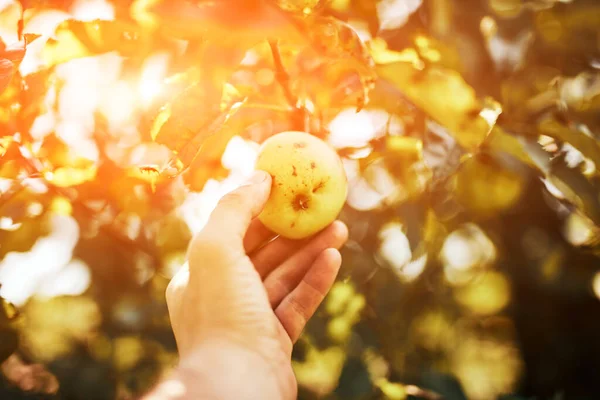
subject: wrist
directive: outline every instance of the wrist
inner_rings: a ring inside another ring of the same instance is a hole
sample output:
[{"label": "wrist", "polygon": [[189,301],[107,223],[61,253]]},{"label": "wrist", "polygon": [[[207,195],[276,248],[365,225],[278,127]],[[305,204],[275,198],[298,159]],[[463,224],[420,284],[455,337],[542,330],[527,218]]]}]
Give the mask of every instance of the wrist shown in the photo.
[{"label": "wrist", "polygon": [[291,366],[291,361],[280,352],[274,358],[250,349],[238,343],[220,338],[205,339],[195,350],[182,357],[176,372],[187,381],[194,381],[196,385],[202,388],[203,399],[271,400],[282,400],[295,399],[297,391],[296,382]]}]

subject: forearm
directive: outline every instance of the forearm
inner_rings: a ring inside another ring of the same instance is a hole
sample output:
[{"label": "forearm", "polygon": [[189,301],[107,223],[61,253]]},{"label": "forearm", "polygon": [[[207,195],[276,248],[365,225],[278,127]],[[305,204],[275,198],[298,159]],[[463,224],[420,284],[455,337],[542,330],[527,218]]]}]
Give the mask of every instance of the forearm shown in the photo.
[{"label": "forearm", "polygon": [[[170,377],[161,382],[157,386],[144,400],[186,400],[190,399],[209,400],[286,400],[295,399],[296,393],[295,382],[281,382],[281,375],[275,371],[276,366],[266,362],[264,358],[257,354],[237,346],[226,343],[215,342],[207,344],[189,356],[182,360]],[[280,368],[286,368],[284,363]]]}]

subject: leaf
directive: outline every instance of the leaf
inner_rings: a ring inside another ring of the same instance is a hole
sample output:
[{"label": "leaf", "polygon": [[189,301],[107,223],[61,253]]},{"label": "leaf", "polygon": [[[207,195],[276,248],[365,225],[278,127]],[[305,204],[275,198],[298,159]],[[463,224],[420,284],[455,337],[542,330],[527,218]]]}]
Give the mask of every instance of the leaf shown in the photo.
[{"label": "leaf", "polygon": [[30,44],[34,41],[41,37],[41,35],[39,34],[31,33],[27,33],[23,35],[23,38],[26,46]]},{"label": "leaf", "polygon": [[0,315],[0,323],[3,324],[7,321],[11,321],[19,315],[17,308],[11,303],[5,299],[0,296],[0,304],[1,308]]},{"label": "leaf", "polygon": [[267,1],[263,0],[249,0],[241,2],[234,0],[227,0],[213,1],[201,0],[194,3],[180,0],[137,0],[132,8],[134,12],[132,16],[146,26],[161,29],[169,35],[186,40],[196,40],[200,39],[219,43],[223,47],[235,47],[248,49],[260,41],[272,38],[293,38],[298,41],[303,41],[303,35],[298,26],[289,15]]},{"label": "leaf", "polygon": [[523,176],[503,163],[493,155],[482,153],[464,160],[456,176],[455,186],[456,196],[461,204],[483,217],[492,217],[498,213],[511,207],[517,203],[525,189],[525,181]]},{"label": "leaf", "polygon": [[0,37],[0,94],[7,89],[25,54],[25,44],[17,43],[7,47]]},{"label": "leaf", "polygon": [[550,164],[550,170],[548,176],[548,180],[564,195],[566,200],[583,211],[596,225],[600,225],[600,189],[596,185],[592,183],[577,169],[569,167],[566,162],[564,154],[553,159]]},{"label": "leaf", "polygon": [[54,135],[48,135],[44,139],[37,154],[38,160],[44,165],[40,170],[47,181],[58,187],[71,187],[96,179],[97,167],[93,161],[79,156],[73,148]]},{"label": "leaf", "polygon": [[15,140],[9,140],[8,143],[4,142],[0,162],[0,178],[11,179],[16,179],[22,177],[23,174],[27,172],[29,165],[29,158],[23,154],[20,143]]},{"label": "leaf", "polygon": [[452,132],[458,143],[469,151],[473,151],[479,147],[491,130],[491,126],[479,113],[482,107],[476,96],[474,89],[466,83],[458,73],[449,69],[432,66],[422,70],[415,69],[412,63],[395,62],[390,64],[380,65],[376,68],[378,75],[394,85],[400,90],[413,102],[428,114],[432,118]]},{"label": "leaf", "polygon": [[206,140],[211,136],[216,134],[228,119],[232,115],[239,109],[242,99],[230,96],[231,93],[219,93],[213,88],[199,83],[189,87],[163,108],[158,115],[151,130],[154,141],[166,145],[176,153],[184,168],[189,167],[198,155]]},{"label": "leaf", "polygon": [[356,161],[356,171],[349,162],[349,187],[348,204],[358,210],[370,210],[380,207],[395,207],[399,204],[417,196],[425,190],[432,174],[423,161],[423,145],[420,139],[407,136],[386,136],[372,142],[373,151],[367,156]]},{"label": "leaf", "polygon": [[19,106],[17,110],[17,114],[14,118],[16,123],[16,130],[22,133],[24,137],[29,137],[29,131],[36,118],[40,115],[48,111],[45,102],[45,97],[48,91],[55,83],[55,79],[52,69],[43,69],[43,70],[26,75],[20,81],[18,96]]},{"label": "leaf", "polygon": [[190,167],[189,174],[186,178],[191,190],[201,190],[209,179],[216,179],[225,178],[229,172],[224,168],[221,162],[222,157],[231,139],[237,135],[259,143],[274,134],[283,131],[292,129],[292,117],[295,110],[287,109],[272,109],[268,104],[254,103],[250,98],[244,104],[235,111],[219,129],[219,131],[205,139],[199,154]]},{"label": "leaf", "polygon": [[31,9],[31,8],[40,9],[48,8],[53,9],[68,10],[76,0],[19,0],[24,10]]},{"label": "leaf", "polygon": [[[534,139],[507,133],[499,127],[495,127],[486,144],[486,148],[498,154],[504,153],[509,154],[525,164],[537,169],[545,179],[558,189],[561,195],[559,199],[566,201],[579,209],[595,223],[600,225],[600,198],[598,194],[600,190],[577,168],[568,167],[566,160],[566,154],[562,153],[552,158],[550,154],[543,150],[541,145]],[[558,194],[551,191],[554,196]]]},{"label": "leaf", "polygon": [[564,126],[554,119],[545,119],[538,124],[539,133],[546,135],[565,142],[569,143],[577,149],[584,155],[595,163],[596,166],[600,166],[600,146],[596,138],[593,137],[581,130],[578,130]]},{"label": "leaf", "polygon": [[52,172],[45,175],[46,180],[54,185],[54,186],[67,188],[82,184],[82,183],[94,180],[96,177],[97,171],[97,167],[91,163],[87,166],[75,167],[62,167],[54,169]]},{"label": "leaf", "polygon": [[586,71],[573,77],[562,77],[556,78],[551,82],[556,84],[548,92],[547,98],[554,101],[552,106],[564,115],[566,119],[572,122],[577,122],[585,124],[593,131],[597,132],[600,128],[600,73],[591,73]]},{"label": "leaf", "polygon": [[426,124],[426,129],[423,146],[423,156],[425,164],[432,170],[434,180],[439,181],[445,179],[455,172],[460,164],[461,157],[465,151],[460,147],[456,141],[448,132],[445,128],[434,121],[428,120]]},{"label": "leaf", "polygon": [[12,79],[14,68],[13,64],[10,60],[6,59],[0,59],[0,94],[8,87]]},{"label": "leaf", "polygon": [[301,99],[310,99],[317,110],[325,110],[331,107],[342,107],[349,104],[357,105],[359,111],[369,100],[368,94],[374,86],[376,76],[373,70],[374,64],[368,50],[354,29],[349,25],[332,17],[314,16],[307,20],[311,27],[310,36],[310,45],[301,49],[290,67],[289,73],[291,77],[291,90]]},{"label": "leaf", "polygon": [[395,51],[389,49],[386,41],[380,37],[376,37],[369,41],[368,46],[371,56],[376,64],[389,64],[401,62],[408,63],[412,63],[416,69],[422,69],[425,65],[414,48],[408,48],[401,51]]},{"label": "leaf", "polygon": [[26,46],[25,42],[17,42],[7,46],[0,40],[0,58],[4,58],[9,60],[13,62],[17,67],[25,56]]},{"label": "leaf", "polygon": [[324,5],[328,1],[324,0],[275,0],[275,3],[284,10],[297,13],[310,14],[316,11]]},{"label": "leaf", "polygon": [[541,173],[546,173],[547,169],[542,164],[548,159],[548,155],[542,151],[542,159],[537,162],[527,147],[527,139],[523,138],[516,134],[510,134],[500,127],[497,124],[492,130],[483,145],[495,153],[503,153],[508,154],[523,163],[531,166],[543,172]]},{"label": "leaf", "polygon": [[584,111],[590,108],[595,104],[597,108],[600,104],[600,73],[591,73],[586,71],[571,78],[562,77],[557,79],[558,92],[561,102],[570,108],[576,111]]},{"label": "leaf", "polygon": [[[598,22],[600,19],[600,8],[595,2],[577,4],[571,7],[557,7],[541,10],[536,16],[533,22],[534,28],[536,29],[538,38],[546,45],[552,48],[554,52],[560,51],[564,52],[577,51],[590,51],[590,43],[585,39],[594,37],[597,32]],[[557,26],[560,27],[560,35],[557,36],[556,32]]]},{"label": "leaf", "polygon": [[48,68],[74,59],[115,51],[125,57],[143,57],[150,52],[165,47],[159,40],[150,44],[150,37],[138,26],[133,23],[120,20],[109,21],[105,20],[81,21],[70,19],[59,24],[55,31],[53,38],[48,39],[42,50],[42,58]]},{"label": "leaf", "polygon": [[431,178],[431,171],[428,169],[423,161],[423,144],[422,140],[414,137],[402,136],[387,136],[385,139],[385,149],[384,158],[388,170],[397,179],[398,185],[402,190],[404,198],[408,198],[420,193],[425,189],[426,185]]}]

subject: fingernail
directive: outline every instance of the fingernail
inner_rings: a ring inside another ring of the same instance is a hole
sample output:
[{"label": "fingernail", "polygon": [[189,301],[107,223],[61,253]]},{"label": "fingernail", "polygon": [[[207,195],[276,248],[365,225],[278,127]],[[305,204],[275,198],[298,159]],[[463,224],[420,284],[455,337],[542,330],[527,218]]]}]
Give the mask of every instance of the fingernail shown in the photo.
[{"label": "fingernail", "polygon": [[267,179],[268,175],[265,171],[260,170],[256,170],[249,180],[249,183],[254,184],[258,184],[263,182]]}]

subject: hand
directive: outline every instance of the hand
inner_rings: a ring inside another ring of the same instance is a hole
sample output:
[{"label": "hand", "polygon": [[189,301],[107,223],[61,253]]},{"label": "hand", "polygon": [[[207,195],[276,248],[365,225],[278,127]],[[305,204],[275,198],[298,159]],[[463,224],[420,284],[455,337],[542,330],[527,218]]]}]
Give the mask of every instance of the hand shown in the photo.
[{"label": "hand", "polygon": [[334,282],[341,263],[339,249],[347,239],[347,228],[338,220],[310,239],[298,241],[277,237],[256,219],[269,196],[272,178],[266,173],[258,171],[250,183],[224,196],[211,215],[204,229],[192,239],[188,252],[188,265],[178,272],[167,288],[167,302],[174,332],[183,366],[189,373],[204,368],[214,382],[222,376],[222,387],[215,382],[207,394],[214,395],[213,390],[227,390],[227,394],[217,398],[243,398],[229,382],[227,376],[239,383],[241,389],[251,394],[254,387],[257,391],[252,398],[283,398],[295,398],[297,387],[291,367],[292,346]]}]

